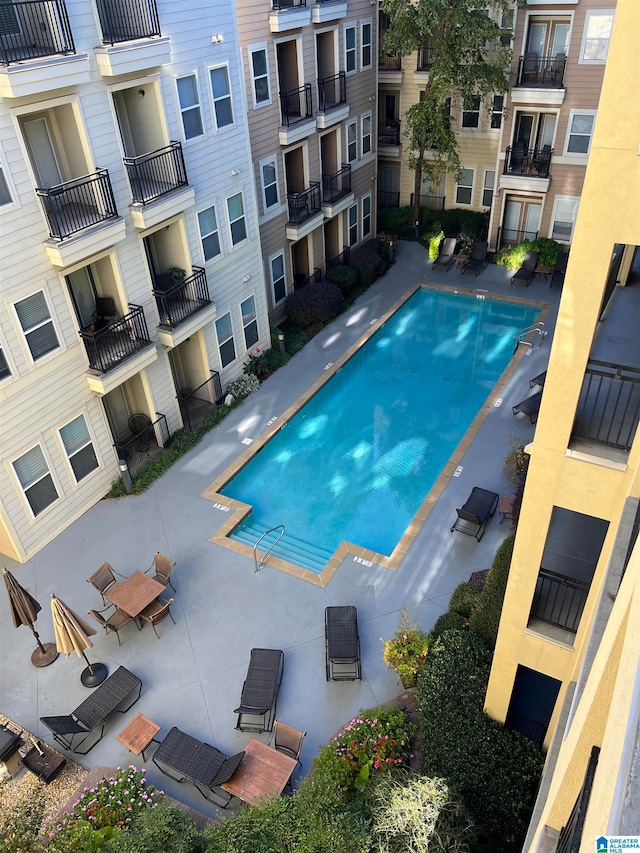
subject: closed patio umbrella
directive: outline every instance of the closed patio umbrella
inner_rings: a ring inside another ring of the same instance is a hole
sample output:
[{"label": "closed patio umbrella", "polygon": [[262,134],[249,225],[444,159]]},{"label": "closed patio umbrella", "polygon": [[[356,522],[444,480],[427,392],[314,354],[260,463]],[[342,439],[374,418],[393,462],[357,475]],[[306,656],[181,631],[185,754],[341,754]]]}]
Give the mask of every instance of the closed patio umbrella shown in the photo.
[{"label": "closed patio umbrella", "polygon": [[83,657],[88,665],[81,675],[81,682],[86,687],[95,687],[104,681],[108,674],[108,669],[104,663],[91,664],[86,657],[85,650],[93,646],[89,636],[96,634],[96,630],[89,625],[61,600],[52,593],[51,598],[51,606],[57,650],[62,652],[68,657],[71,652],[75,650],[79,657]]},{"label": "closed patio umbrella", "polygon": [[48,666],[56,660],[58,653],[56,646],[52,643],[42,644],[34,624],[42,607],[31,594],[21,586],[12,574],[7,569],[3,568],[3,575],[8,594],[13,623],[16,628],[22,625],[30,627],[38,645],[32,654],[31,659],[34,666],[39,667]]}]

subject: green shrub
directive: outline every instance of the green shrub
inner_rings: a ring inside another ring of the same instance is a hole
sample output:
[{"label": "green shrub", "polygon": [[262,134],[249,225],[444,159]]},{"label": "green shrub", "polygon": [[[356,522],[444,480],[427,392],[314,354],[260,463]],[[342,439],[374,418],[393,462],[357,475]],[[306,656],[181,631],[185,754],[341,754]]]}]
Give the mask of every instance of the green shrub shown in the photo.
[{"label": "green shrub", "polygon": [[378,278],[382,271],[384,266],[383,261],[379,253],[372,249],[360,248],[353,251],[350,256],[349,265],[357,272],[360,284],[366,289]]},{"label": "green shrub", "polygon": [[480,594],[479,590],[468,582],[464,582],[455,589],[451,597],[449,605],[449,609],[459,614],[468,619],[478,602]]},{"label": "green shrub", "polygon": [[294,324],[301,326],[311,326],[315,324],[325,325],[335,318],[340,312],[344,298],[338,286],[329,282],[311,282],[289,295],[286,300],[286,309],[289,317]]},{"label": "green shrub", "polygon": [[357,288],[358,284],[358,273],[356,269],[349,266],[339,265],[326,272],[326,279],[339,287],[344,297],[351,296]]},{"label": "green shrub", "polygon": [[454,629],[463,629],[468,625],[468,620],[459,613],[449,610],[440,616],[436,621],[428,636],[432,642],[446,631]]},{"label": "green shrub", "polygon": [[443,231],[441,229],[436,232],[424,235],[421,241],[428,249],[429,260],[434,261],[438,258],[440,245],[445,236]]},{"label": "green shrub", "polygon": [[253,374],[262,382],[290,360],[291,356],[288,352],[280,352],[279,347],[275,348],[273,347],[256,355],[249,353],[249,360],[244,366],[242,371],[246,374]]},{"label": "green shrub", "polygon": [[157,853],[164,851],[175,853],[198,853],[203,850],[203,842],[199,831],[190,816],[182,809],[176,806],[162,803],[155,808],[144,810],[134,818],[126,832],[121,833],[115,838],[103,844],[102,849],[103,853]]},{"label": "green shrub", "polygon": [[[29,853],[35,849],[36,840],[42,821],[44,810],[44,785],[38,782],[30,793],[30,798],[18,803],[10,809],[3,807],[3,814],[0,818],[0,852],[5,853]],[[3,796],[4,783],[0,788],[0,800]]]},{"label": "green shrub", "polygon": [[538,265],[543,266],[554,267],[558,256],[562,250],[562,245],[548,238],[540,238],[534,241],[525,240],[516,246],[503,248],[495,256],[495,263],[510,270],[516,270],[520,268],[528,251],[539,251]]},{"label": "green shrub", "polygon": [[510,567],[515,537],[511,536],[503,541],[496,553],[477,604],[470,618],[470,626],[471,630],[481,635],[493,649],[495,646]]},{"label": "green shrub", "polygon": [[379,211],[377,221],[379,230],[384,232],[396,234],[400,237],[400,232],[404,227],[414,231],[414,210],[412,206],[404,206],[395,208],[387,208]]}]

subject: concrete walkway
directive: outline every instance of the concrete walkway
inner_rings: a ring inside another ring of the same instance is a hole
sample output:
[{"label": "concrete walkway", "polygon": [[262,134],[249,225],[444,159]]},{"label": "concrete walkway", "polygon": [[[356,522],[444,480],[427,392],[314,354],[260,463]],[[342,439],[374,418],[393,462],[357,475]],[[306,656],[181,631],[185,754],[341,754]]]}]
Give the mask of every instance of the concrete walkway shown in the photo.
[{"label": "concrete walkway", "polygon": [[[175,626],[168,620],[159,626],[159,642],[149,626],[139,633],[132,623],[121,632],[122,647],[114,635],[97,634],[87,658],[105,662],[111,671],[122,664],[143,680],[142,699],[126,714],[111,721],[101,742],[81,762],[85,767],[144,765],[117,742],[115,736],[139,710],[161,725],[160,738],[174,725],[230,754],[240,751],[251,736],[236,731],[233,709],[238,705],[252,647],[281,648],[285,653],[285,671],[276,716],[307,733],[298,774],[304,776],[320,746],[357,711],[388,701],[403,691],[395,674],[383,664],[381,638],[389,638],[397,627],[399,609],[408,604],[410,613],[427,631],[446,608],[453,589],[475,571],[489,567],[499,543],[512,532],[508,521],[501,525],[496,514],[481,542],[449,531],[456,512],[476,484],[506,495],[513,491],[502,471],[503,461],[511,435],[527,441],[534,431],[527,418],[513,416],[511,406],[530,393],[528,381],[546,368],[560,292],[541,279],[516,295],[549,303],[548,338],[524,356],[503,391],[504,404],[493,408],[463,457],[461,475],[450,480],[398,572],[377,566],[367,567],[347,557],[325,590],[267,567],[254,576],[253,560],[208,542],[225,515],[200,495],[244,449],[243,438],[257,438],[273,417],[281,415],[313,381],[410,287],[424,280],[484,294],[513,295],[509,271],[490,265],[477,279],[454,270],[432,272],[424,249],[415,243],[400,243],[395,266],[359,300],[239,406],[142,496],[101,501],[25,565],[3,562],[43,605],[37,627],[44,643],[54,638],[48,599],[52,591],[80,614],[101,606],[100,594],[84,580],[105,560],[124,575],[148,568],[157,550],[175,559]],[[35,669],[29,661],[35,643],[28,628],[13,629],[4,592],[0,596],[0,711],[52,744],[49,732],[39,722],[39,716],[69,713],[88,695],[79,680],[84,661],[61,656],[49,668]],[[327,605],[349,603],[358,607],[363,662],[361,682],[326,683],[324,672],[324,610]],[[172,782],[148,760],[148,779],[167,793],[209,816],[217,812],[194,788]]]}]

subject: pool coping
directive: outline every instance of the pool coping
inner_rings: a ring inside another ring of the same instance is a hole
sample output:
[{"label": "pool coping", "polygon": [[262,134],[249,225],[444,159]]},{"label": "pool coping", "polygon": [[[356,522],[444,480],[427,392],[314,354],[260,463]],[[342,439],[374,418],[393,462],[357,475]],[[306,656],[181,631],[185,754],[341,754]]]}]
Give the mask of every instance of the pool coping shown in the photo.
[{"label": "pool coping", "polygon": [[[229,514],[211,537],[209,541],[245,556],[254,557],[253,547],[229,538],[229,534],[249,515],[253,506],[219,493],[221,489],[235,476],[344,365],[390,318],[403,305],[420,289],[468,295],[539,308],[540,312],[536,322],[544,322],[552,306],[544,301],[490,293],[482,289],[463,289],[448,285],[419,282],[411,287],[346,350],[300,397],[269,425],[201,495]],[[267,566],[322,588],[326,587],[346,557],[352,556],[355,561],[367,565],[376,564],[394,571],[399,568],[408,551],[491,410],[500,404],[502,393],[525,354],[526,348],[519,346],[484,402],[418,509],[389,557],[344,540],[334,552],[322,571],[318,573],[282,559],[271,554]]]}]

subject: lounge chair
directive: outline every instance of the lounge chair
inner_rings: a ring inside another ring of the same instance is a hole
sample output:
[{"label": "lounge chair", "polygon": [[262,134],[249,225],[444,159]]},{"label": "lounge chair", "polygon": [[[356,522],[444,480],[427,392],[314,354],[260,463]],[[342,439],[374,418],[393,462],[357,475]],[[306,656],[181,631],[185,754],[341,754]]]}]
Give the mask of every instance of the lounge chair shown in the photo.
[{"label": "lounge chair", "polygon": [[539,251],[528,251],[526,254],[522,265],[513,276],[511,280],[511,285],[514,285],[519,282],[524,282],[528,287],[535,274],[535,269],[537,265],[539,255]]},{"label": "lounge chair", "polygon": [[356,680],[361,678],[360,645],[357,624],[357,610],[355,606],[330,606],[325,609],[325,642],[326,664],[326,680]]},{"label": "lounge chair", "polygon": [[228,757],[212,746],[194,738],[174,726],[157,749],[152,759],[161,772],[179,782],[186,782],[195,786],[206,799],[223,808],[227,806],[233,797],[219,786],[230,779],[244,756],[244,751]]},{"label": "lounge chair", "polygon": [[450,530],[464,533],[475,537],[479,543],[491,518],[495,514],[499,500],[499,494],[479,487],[474,487],[469,497],[461,509],[456,509],[457,518]]},{"label": "lounge chair", "polygon": [[536,386],[543,387],[545,383],[547,370],[546,370],[534,377],[529,381],[529,386],[532,388]]},{"label": "lounge chair", "polygon": [[562,288],[564,282],[568,260],[569,255],[568,252],[560,252],[557,258],[555,266],[550,279],[550,289],[554,284],[558,284]]},{"label": "lounge chair", "polygon": [[487,262],[486,258],[488,249],[488,243],[485,241],[481,241],[476,244],[472,257],[463,264],[461,271],[461,276],[467,271],[473,271],[475,278],[487,266]]},{"label": "lounge chair", "polygon": [[253,648],[251,653],[249,666],[242,690],[241,705],[233,711],[239,716],[235,728],[241,731],[262,732],[272,730],[275,715],[277,698],[283,674],[284,654],[282,650]]},{"label": "lounge chair", "polygon": [[447,272],[454,262],[454,258],[456,243],[456,238],[445,238],[441,244],[439,254],[438,256],[432,265],[432,270],[439,266],[444,267]]},{"label": "lounge chair", "polygon": [[529,417],[532,424],[537,421],[542,395],[542,390],[540,390],[511,408],[514,415],[521,413]]}]

